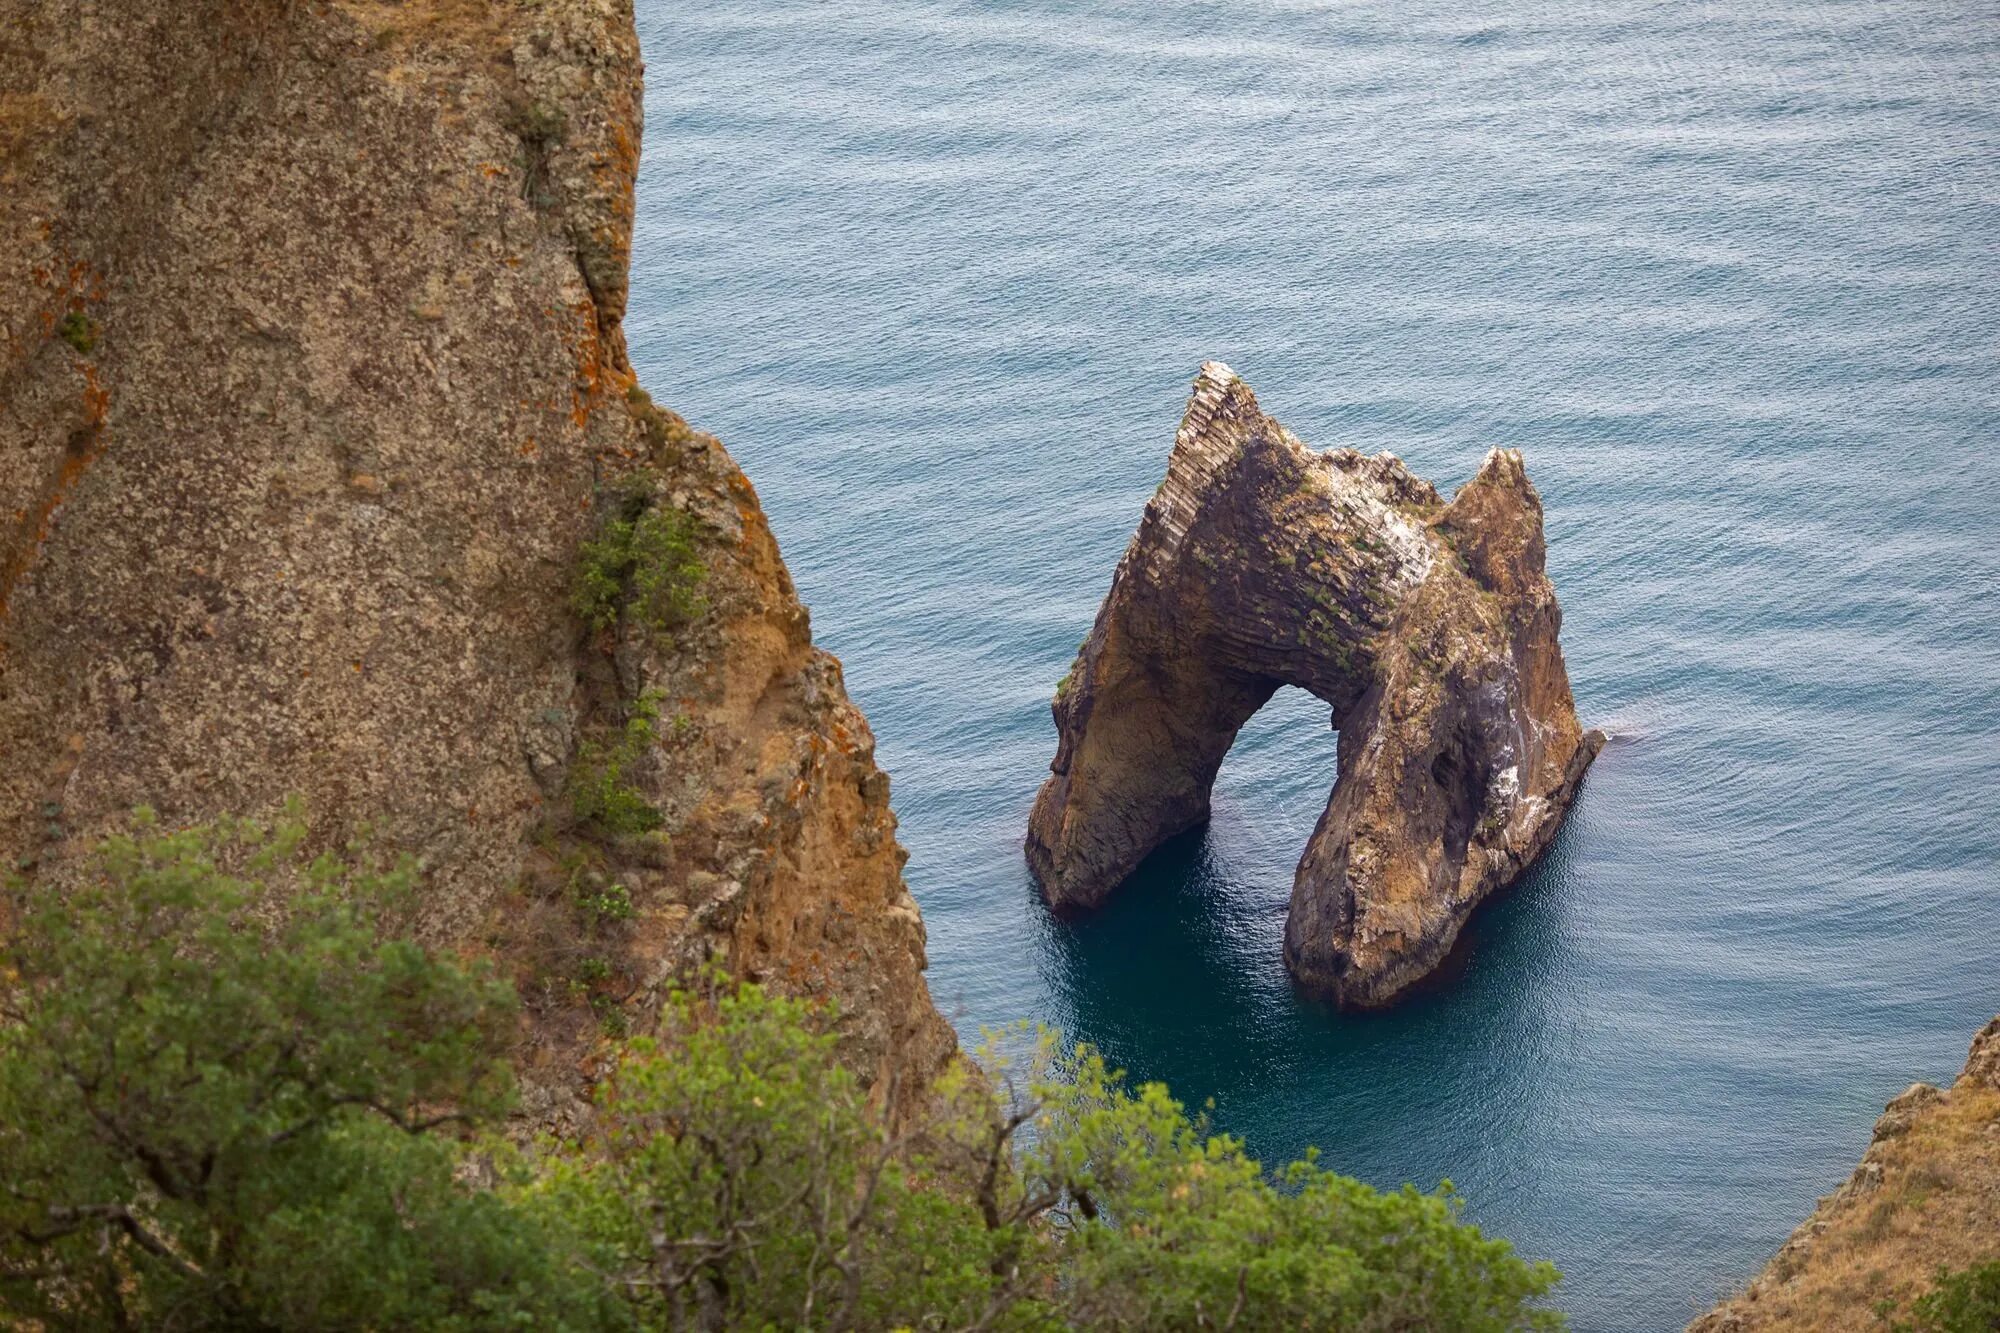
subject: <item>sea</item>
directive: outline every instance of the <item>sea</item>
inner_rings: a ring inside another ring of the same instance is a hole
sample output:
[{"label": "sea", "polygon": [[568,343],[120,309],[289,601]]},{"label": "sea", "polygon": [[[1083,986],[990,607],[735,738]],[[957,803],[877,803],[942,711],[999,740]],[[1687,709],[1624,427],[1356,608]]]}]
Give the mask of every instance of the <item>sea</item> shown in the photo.
[{"label": "sea", "polygon": [[[1747,1279],[1858,1159],[1883,1103],[1913,1081],[1949,1082],[2000,995],[2000,5],[1991,0],[1614,0],[1236,0],[637,0],[648,73],[629,339],[652,394],[722,438],[753,477],[814,623],[874,726],[929,935],[930,989],[969,1045],[989,1026],[1030,1019],[1101,1047],[1136,1080],[1161,1080],[1272,1164],[1317,1145],[1330,1165],[1381,1186],[1454,1184],[1477,1224],[1564,1271],[1557,1302],[1579,1330],[1672,1330]],[[1245,727],[1219,776],[1212,824],[1161,849],[1099,914],[1061,923],[1040,905],[1020,852],[1027,814],[1056,745],[1049,704],[1164,466],[1196,366],[1226,360],[1311,445],[1393,451],[1449,494],[1495,445],[1521,448],[1540,493],[1578,712],[1613,735],[1555,845],[1518,887],[1479,911],[1452,966],[1387,1013],[1339,1014],[1293,992],[1279,954],[1294,865],[1333,782],[1336,740],[1325,705],[1286,689]]]}]

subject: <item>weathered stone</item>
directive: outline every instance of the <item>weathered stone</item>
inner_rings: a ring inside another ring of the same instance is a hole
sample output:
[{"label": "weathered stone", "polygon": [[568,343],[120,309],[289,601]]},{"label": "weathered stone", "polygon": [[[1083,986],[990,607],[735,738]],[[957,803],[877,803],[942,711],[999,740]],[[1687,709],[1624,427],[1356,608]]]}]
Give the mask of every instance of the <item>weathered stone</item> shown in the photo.
[{"label": "weathered stone", "polygon": [[1861,1333],[1891,1325],[1886,1311],[1906,1313],[1910,1302],[1934,1285],[1938,1272],[2000,1260],[2000,1016],[1975,1035],[1963,1071],[1948,1089],[1915,1082],[1887,1103],[1858,1165],[1787,1238],[1763,1270],[1742,1289],[1688,1324],[1688,1333]]},{"label": "weathered stone", "polygon": [[[634,996],[617,995],[642,1025],[646,998],[693,962],[723,957],[749,975],[842,1000],[855,1063],[914,1088],[954,1047],[923,983],[923,938],[867,725],[846,697],[837,663],[817,649],[753,490],[724,450],[637,392],[622,335],[643,69],[629,0],[120,0],[115,5],[13,0],[0,35],[0,855],[54,876],[141,802],[173,824],[225,813],[268,814],[295,793],[330,843],[364,827],[428,865],[423,927],[435,938],[505,945],[524,871],[564,824],[564,791],[579,748],[651,693],[672,725],[631,779],[667,818],[666,835],[601,849],[602,874],[631,888]],[[642,473],[696,527],[707,609],[669,637],[587,635],[569,605],[579,551],[610,493]],[[530,1033],[529,1077],[570,1078],[579,1052]]]},{"label": "weathered stone", "polygon": [[1969,1085],[2000,1092],[2000,1017],[1996,1017],[1984,1026],[1974,1039],[1967,1062],[1960,1078]]},{"label": "weathered stone", "polygon": [[1560,611],[1543,567],[1541,505],[1516,452],[1496,449],[1449,504],[1391,454],[1315,453],[1260,409],[1248,386],[1223,364],[1203,365],[1160,486],[1118,568],[1092,631],[1053,704],[1060,746],[1031,816],[1026,855],[1049,903],[1059,910],[1095,907],[1165,839],[1207,819],[1213,779],[1240,726],[1284,683],[1303,687],[1329,704],[1339,735],[1337,782],[1296,873],[1283,953],[1300,982],[1347,1005],[1381,1005],[1442,961],[1477,902],[1519,876],[1551,840],[1603,735],[1580,729],[1558,641]]},{"label": "weathered stone", "polygon": [[1919,1082],[1910,1085],[1905,1091],[1889,1101],[1874,1127],[1873,1139],[1878,1141],[1907,1133],[1923,1112],[1945,1096],[1942,1090],[1931,1084]]}]

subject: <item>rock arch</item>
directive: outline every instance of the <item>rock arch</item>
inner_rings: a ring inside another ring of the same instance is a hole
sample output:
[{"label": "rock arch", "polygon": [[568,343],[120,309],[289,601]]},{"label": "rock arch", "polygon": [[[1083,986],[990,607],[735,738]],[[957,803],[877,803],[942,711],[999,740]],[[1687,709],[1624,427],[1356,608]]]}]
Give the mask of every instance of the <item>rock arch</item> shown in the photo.
[{"label": "rock arch", "polygon": [[1519,876],[1551,840],[1603,735],[1580,729],[1559,644],[1560,610],[1545,572],[1540,502],[1516,451],[1495,449],[1449,503],[1391,453],[1315,452],[1259,408],[1252,392],[1225,364],[1201,367],[1162,482],[1118,567],[1092,630],[1053,704],[1059,747],[1031,816],[1025,852],[1048,903],[1060,911],[1097,906],[1165,839],[1207,819],[1212,782],[1239,728],[1283,683],[1301,686],[1328,703],[1339,732],[1337,781],[1296,871],[1284,944],[1285,965],[1304,986],[1350,1006],[1380,1006],[1441,962],[1477,902]]}]

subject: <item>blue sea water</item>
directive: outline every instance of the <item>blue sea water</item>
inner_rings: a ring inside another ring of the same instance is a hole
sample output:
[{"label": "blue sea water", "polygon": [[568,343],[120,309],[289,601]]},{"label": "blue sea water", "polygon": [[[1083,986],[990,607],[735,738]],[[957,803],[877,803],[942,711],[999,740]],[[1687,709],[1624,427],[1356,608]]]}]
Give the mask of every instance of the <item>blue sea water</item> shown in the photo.
[{"label": "blue sea water", "polygon": [[[1882,1103],[1913,1079],[1949,1080],[1975,1027],[2000,1007],[2000,5],[1913,0],[1743,3],[940,0],[639,0],[650,75],[630,335],[654,394],[723,437],[756,481],[817,627],[876,728],[929,931],[932,992],[964,1033],[1018,1017],[1051,1021],[1199,1103],[1271,1160],[1318,1143],[1332,1164],[1376,1183],[1455,1181],[1478,1222],[1566,1271],[1561,1300],[1580,1329],[1672,1329],[1749,1275],[1858,1157]],[[1047,705],[1163,465],[1192,372],[1207,357],[1230,361],[1276,415],[1315,445],[1393,450],[1449,491],[1493,444],[1522,447],[1541,492],[1579,710],[1616,734],[1545,862],[1475,921],[1461,965],[1391,1013],[1343,1017],[1294,996],[1278,954],[1292,869],[1334,774],[1325,708],[1287,690],[1248,726],[1222,772],[1212,827],[1163,850],[1101,916],[1065,926],[1039,907],[1019,854],[1026,812],[1055,745]]]}]

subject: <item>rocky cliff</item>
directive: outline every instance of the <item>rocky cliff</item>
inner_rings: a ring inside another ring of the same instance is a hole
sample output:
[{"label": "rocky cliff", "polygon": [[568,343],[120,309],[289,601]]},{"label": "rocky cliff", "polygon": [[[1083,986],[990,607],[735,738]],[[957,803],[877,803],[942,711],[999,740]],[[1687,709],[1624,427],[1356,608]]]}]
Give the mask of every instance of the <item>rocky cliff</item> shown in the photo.
[{"label": "rocky cliff", "polygon": [[362,829],[429,866],[423,930],[506,955],[530,990],[529,1074],[556,1088],[601,1024],[617,1027],[691,963],[720,958],[749,975],[841,1001],[856,1062],[913,1087],[954,1045],[924,988],[924,938],[867,723],[846,698],[837,661],[817,649],[752,487],[719,444],[653,404],[635,382],[623,336],[643,72],[628,0],[7,0],[0,52],[0,854],[37,875],[61,875],[80,849],[143,802],[171,821],[270,811],[295,794],[330,843]]},{"label": "rocky cliff", "polygon": [[1874,1127],[1873,1137],[1853,1175],[1819,1204],[1745,1290],[1689,1324],[1689,1333],[1763,1333],[1882,1329],[1887,1324],[1877,1307],[1907,1313],[1908,1301],[1930,1289],[1939,1267],[1956,1270],[2000,1259],[2000,1016],[1975,1036],[1964,1070],[1948,1090],[1918,1082],[1891,1100]]},{"label": "rocky cliff", "polygon": [[1337,781],[1297,870],[1285,940],[1285,963],[1303,984],[1348,1005],[1380,1005],[1439,964],[1479,900],[1515,879],[1551,840],[1603,736],[1579,728],[1558,639],[1561,612],[1546,574],[1540,502],[1515,451],[1495,450],[1449,504],[1392,455],[1313,451],[1260,409],[1249,387],[1224,364],[1203,365],[1160,486],[1117,570],[1109,594],[1053,704],[1059,748],[1031,816],[1027,857],[1048,901],[1059,910],[1096,906],[1163,840],[1206,819],[1213,779],[1240,726],[1283,684],[1302,686],[1330,705],[1339,736]]}]

